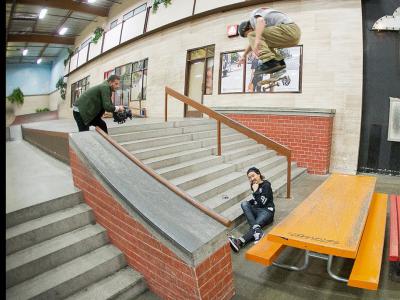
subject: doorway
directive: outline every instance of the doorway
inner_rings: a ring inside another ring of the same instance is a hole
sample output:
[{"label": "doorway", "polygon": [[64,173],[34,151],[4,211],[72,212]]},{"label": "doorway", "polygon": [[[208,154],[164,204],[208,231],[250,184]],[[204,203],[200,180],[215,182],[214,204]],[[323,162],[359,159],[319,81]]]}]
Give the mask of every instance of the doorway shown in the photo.
[{"label": "doorway", "polygon": [[[212,85],[213,83],[214,53],[215,45],[211,45],[187,51],[187,58],[185,82],[185,95],[194,100],[202,104],[204,95],[211,95],[213,89]],[[201,113],[195,109],[185,104],[184,107],[184,117],[202,117]]]}]

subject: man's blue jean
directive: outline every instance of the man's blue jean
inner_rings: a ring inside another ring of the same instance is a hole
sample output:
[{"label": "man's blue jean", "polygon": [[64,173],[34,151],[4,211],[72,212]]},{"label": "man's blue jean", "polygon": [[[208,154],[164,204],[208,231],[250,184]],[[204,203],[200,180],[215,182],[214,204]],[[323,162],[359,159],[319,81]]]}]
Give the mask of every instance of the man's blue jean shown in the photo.
[{"label": "man's blue jean", "polygon": [[245,239],[245,244],[246,244],[251,241],[254,240],[253,230],[253,226],[258,224],[261,228],[271,223],[272,223],[274,216],[274,212],[271,211],[265,208],[259,208],[252,205],[247,201],[241,203],[241,207],[243,211],[248,223],[250,227],[249,231],[243,236],[244,241]]}]

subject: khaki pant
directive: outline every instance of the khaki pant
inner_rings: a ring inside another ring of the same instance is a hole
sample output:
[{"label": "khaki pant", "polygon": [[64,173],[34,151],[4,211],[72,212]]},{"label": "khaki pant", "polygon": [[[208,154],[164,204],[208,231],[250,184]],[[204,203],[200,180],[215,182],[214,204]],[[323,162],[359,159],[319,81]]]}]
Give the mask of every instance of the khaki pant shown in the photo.
[{"label": "khaki pant", "polygon": [[[284,58],[277,52],[275,48],[282,48],[296,46],[300,40],[301,32],[299,27],[294,23],[289,24],[283,24],[275,26],[265,27],[261,39],[259,46],[259,58],[263,63],[272,59],[281,60]],[[247,35],[251,48],[254,49],[256,33],[254,30]]]}]

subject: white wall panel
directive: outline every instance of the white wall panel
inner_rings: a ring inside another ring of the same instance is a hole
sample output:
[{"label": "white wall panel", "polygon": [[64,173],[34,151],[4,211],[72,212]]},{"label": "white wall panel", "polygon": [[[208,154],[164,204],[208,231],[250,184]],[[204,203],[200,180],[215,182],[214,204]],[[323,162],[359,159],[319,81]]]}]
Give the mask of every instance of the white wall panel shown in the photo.
[{"label": "white wall panel", "polygon": [[104,37],[104,35],[102,35],[102,37],[98,40],[96,44],[91,42],[90,44],[89,51],[89,55],[88,60],[90,60],[95,57],[102,53],[101,52],[102,41]]},{"label": "white wall panel", "polygon": [[117,25],[117,26],[110,30],[105,33],[104,38],[103,52],[104,52],[118,45],[119,45],[120,35],[121,33],[122,23],[121,23]]},{"label": "white wall panel", "polygon": [[196,1],[195,14],[214,9],[220,7],[228,5],[238,3],[246,1],[244,0],[212,0],[214,1],[206,0],[198,0]]},{"label": "white wall panel", "polygon": [[144,26],[146,15],[146,11],[132,17],[124,22],[123,28],[122,30],[121,43],[133,38],[139,35],[143,34]]},{"label": "white wall panel", "polygon": [[77,63],[77,66],[81,66],[82,64],[86,63],[87,59],[87,56],[89,45],[86,46],[82,49],[79,51],[79,55]]},{"label": "white wall panel", "polygon": [[194,0],[175,0],[165,8],[163,4],[160,4],[158,9],[155,14],[151,11],[150,11],[147,29],[147,31],[154,29],[175,21],[188,17],[192,15]]}]

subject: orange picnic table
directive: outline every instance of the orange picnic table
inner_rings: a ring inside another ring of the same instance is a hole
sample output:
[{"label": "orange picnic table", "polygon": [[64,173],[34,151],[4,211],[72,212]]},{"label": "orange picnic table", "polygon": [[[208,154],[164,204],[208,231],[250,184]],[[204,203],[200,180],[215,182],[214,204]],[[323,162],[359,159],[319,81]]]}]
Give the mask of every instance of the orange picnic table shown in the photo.
[{"label": "orange picnic table", "polygon": [[[328,274],[334,279],[345,282],[349,285],[363,288],[376,289],[381,263],[386,216],[387,195],[374,193],[376,178],[371,176],[348,175],[342,174],[333,174],[314,191],[296,208],[283,220],[278,224],[257,244],[247,251],[246,258],[266,265],[272,265],[296,271],[304,270],[309,265],[309,256],[328,260],[327,267]],[[287,265],[275,262],[281,251],[288,246],[306,250],[304,264],[300,267]],[[352,273],[349,279],[337,276],[331,270],[332,262],[334,257],[341,257],[355,259]],[[374,275],[372,280],[370,274]]]}]

